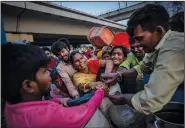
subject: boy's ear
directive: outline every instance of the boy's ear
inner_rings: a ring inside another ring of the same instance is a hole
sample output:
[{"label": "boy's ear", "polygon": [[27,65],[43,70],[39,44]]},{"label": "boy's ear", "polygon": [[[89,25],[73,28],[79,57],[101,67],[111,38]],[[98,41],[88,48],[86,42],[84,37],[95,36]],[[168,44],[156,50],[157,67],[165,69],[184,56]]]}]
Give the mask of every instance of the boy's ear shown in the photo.
[{"label": "boy's ear", "polygon": [[25,92],[30,93],[34,93],[34,89],[36,85],[37,84],[33,81],[29,80],[24,80],[22,84],[22,87]]}]

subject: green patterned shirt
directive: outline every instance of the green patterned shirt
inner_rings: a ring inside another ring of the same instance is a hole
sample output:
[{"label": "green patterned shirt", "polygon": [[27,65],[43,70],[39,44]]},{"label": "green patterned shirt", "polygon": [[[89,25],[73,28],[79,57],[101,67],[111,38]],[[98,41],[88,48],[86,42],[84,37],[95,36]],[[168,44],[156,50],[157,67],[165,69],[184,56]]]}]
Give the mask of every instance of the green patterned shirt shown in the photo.
[{"label": "green patterned shirt", "polygon": [[134,57],[136,56],[132,53],[129,53],[128,56],[125,61],[123,61],[122,65],[121,63],[119,67],[123,67],[129,70],[130,69],[139,64],[139,60],[136,58],[138,57]]}]

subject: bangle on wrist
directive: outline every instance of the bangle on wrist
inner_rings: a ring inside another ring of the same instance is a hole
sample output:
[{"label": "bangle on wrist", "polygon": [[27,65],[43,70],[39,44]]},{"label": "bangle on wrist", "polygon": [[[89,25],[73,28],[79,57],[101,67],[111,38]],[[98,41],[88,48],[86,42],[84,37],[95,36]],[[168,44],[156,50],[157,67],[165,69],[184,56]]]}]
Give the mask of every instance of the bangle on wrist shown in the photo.
[{"label": "bangle on wrist", "polygon": [[117,81],[122,81],[122,77],[121,73],[117,71],[118,76],[119,75],[117,79]]}]

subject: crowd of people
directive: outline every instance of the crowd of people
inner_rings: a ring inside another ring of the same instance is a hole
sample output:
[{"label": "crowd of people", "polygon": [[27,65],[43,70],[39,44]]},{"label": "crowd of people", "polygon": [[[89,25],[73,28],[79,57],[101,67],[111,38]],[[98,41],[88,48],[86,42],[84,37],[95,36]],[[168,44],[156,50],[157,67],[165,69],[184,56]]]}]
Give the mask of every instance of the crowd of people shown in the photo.
[{"label": "crowd of people", "polygon": [[[159,5],[149,4],[135,12],[130,18],[128,22],[126,32],[121,33],[125,38],[123,43],[119,40],[110,46],[105,46],[101,49],[91,47],[85,51],[77,50],[71,50],[69,39],[63,38],[59,39],[51,45],[51,48],[45,47],[41,48],[37,46],[29,44],[23,44],[15,43],[2,45],[2,99],[6,102],[5,109],[6,127],[11,128],[15,127],[22,128],[39,128],[43,127],[60,128],[73,127],[71,128],[84,127],[114,127],[137,128],[142,128],[146,127],[145,120],[147,116],[160,110],[172,99],[175,93],[184,81],[184,30],[182,30],[182,24],[178,24],[182,22],[182,14],[176,15],[170,19],[169,15],[165,8]],[[79,98],[95,90],[95,92],[91,99],[85,103],[70,107],[67,103],[69,100]],[[180,17],[178,22],[173,20],[176,16]]]}]

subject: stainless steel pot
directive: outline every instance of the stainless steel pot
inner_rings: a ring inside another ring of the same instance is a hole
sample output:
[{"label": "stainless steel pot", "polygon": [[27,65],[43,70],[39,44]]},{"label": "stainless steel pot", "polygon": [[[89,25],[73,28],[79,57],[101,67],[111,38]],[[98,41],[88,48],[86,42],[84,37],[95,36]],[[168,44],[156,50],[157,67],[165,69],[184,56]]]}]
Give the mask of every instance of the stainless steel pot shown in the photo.
[{"label": "stainless steel pot", "polygon": [[155,123],[154,121],[155,128],[184,128],[184,105],[183,103],[173,102],[169,102],[163,109],[155,113],[154,112],[155,118]]}]

